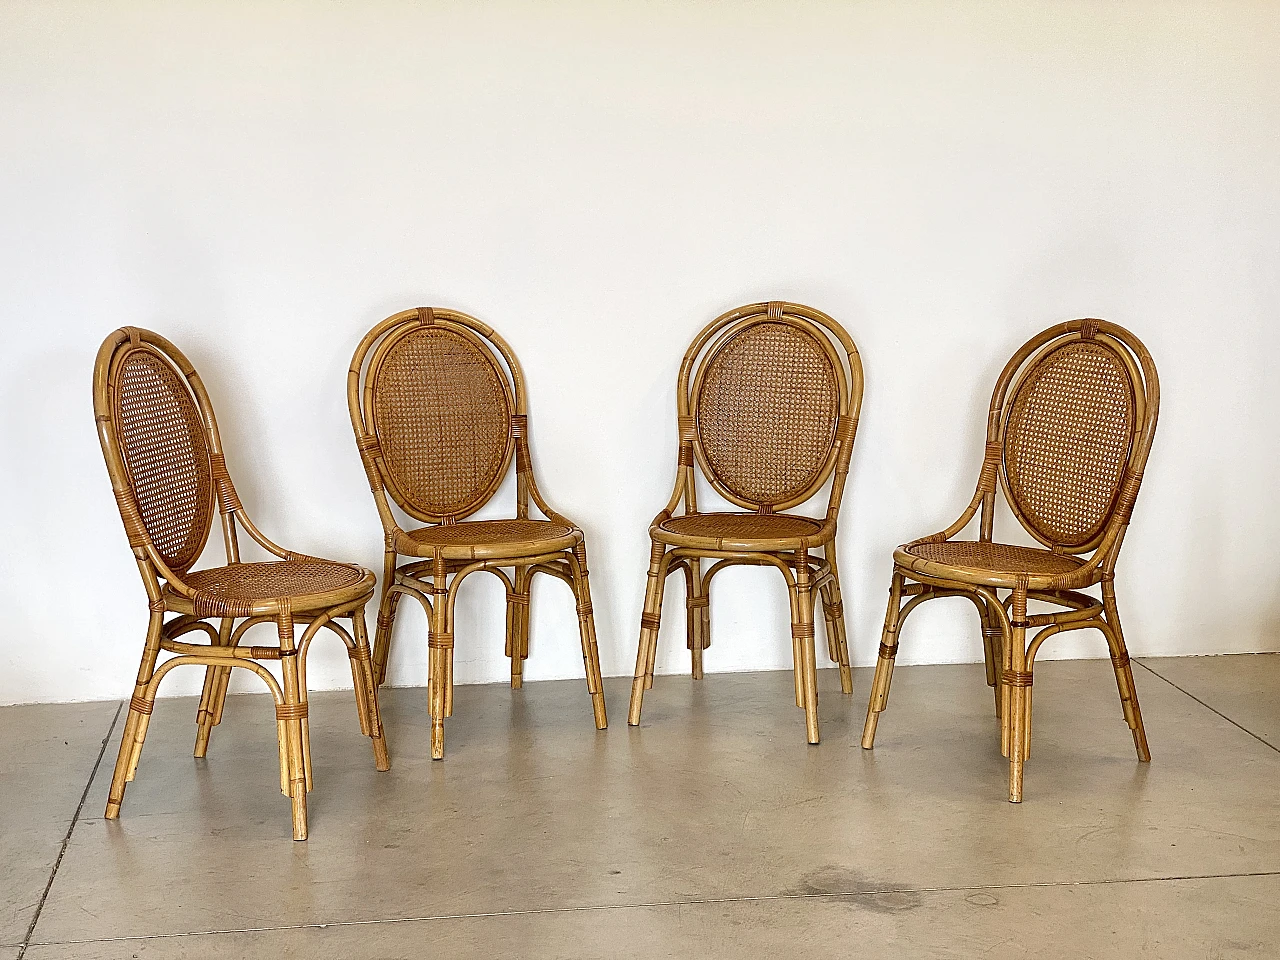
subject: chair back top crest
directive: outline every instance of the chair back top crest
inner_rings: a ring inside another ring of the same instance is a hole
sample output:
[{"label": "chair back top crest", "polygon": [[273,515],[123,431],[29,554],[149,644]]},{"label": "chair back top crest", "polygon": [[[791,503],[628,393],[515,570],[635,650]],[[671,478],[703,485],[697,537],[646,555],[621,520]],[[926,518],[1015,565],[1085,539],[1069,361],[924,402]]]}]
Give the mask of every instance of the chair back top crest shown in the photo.
[{"label": "chair back top crest", "polygon": [[98,352],[94,375],[94,405],[99,434],[113,489],[132,547],[149,548],[167,571],[184,574],[201,555],[209,536],[215,511],[217,475],[225,473],[211,405],[194,367],[172,343],[150,331],[127,326],[108,335]]},{"label": "chair back top crest", "polygon": [[680,372],[678,400],[682,444],[688,441],[707,480],[718,493],[736,505],[765,513],[801,504],[821,489],[838,465],[847,470],[864,385],[858,350],[845,330],[825,313],[799,304],[775,302],[746,305],[720,316],[701,332],[687,351]]},{"label": "chair back top crest", "polygon": [[451,522],[471,515],[491,499],[506,475],[512,460],[516,436],[525,426],[524,382],[517,359],[505,341],[483,322],[457,311],[424,307],[400,312],[376,325],[357,346],[348,377],[348,401],[359,444],[376,465],[381,484],[402,510],[422,522]]},{"label": "chair back top crest", "polygon": [[1153,360],[1141,341],[1120,325],[1087,318],[1049,328],[1024,345],[1005,367],[993,395],[988,424],[988,448],[999,454],[999,478],[1009,506],[1025,529],[1042,543],[1060,552],[1083,553],[1098,548],[1113,521],[1128,522],[1154,433],[1159,405],[1159,383]]}]

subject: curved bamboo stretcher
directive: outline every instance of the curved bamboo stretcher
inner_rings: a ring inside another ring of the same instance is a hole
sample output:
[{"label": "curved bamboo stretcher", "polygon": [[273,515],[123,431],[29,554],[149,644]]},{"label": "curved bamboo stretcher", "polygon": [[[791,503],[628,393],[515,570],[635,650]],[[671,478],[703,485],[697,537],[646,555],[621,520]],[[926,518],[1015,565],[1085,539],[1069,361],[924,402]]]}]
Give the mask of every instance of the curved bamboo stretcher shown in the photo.
[{"label": "curved bamboo stretcher", "polygon": [[[720,316],[701,331],[684,356],[677,387],[679,448],[675,488],[667,505],[650,525],[651,556],[628,723],[640,723],[644,691],[652,686],[664,586],[667,576],[679,568],[686,581],[687,637],[695,679],[703,676],[703,650],[710,645],[709,584],[717,572],[734,565],[762,565],[777,568],[786,582],[790,603],[796,704],[805,710],[808,742],[819,743],[815,654],[814,591],[822,598],[830,659],[839,665],[842,691],[853,692],[836,553],[837,518],[849,467],[863,391],[862,369],[858,351],[846,331],[828,315],[797,303],[773,302],[747,305]],[[748,512],[700,512],[697,503],[695,464],[715,492]],[[813,498],[832,479],[826,515],[819,519],[784,512]],[[703,558],[714,561],[703,573]]]},{"label": "curved bamboo stretcher", "polygon": [[[506,589],[506,653],[511,659],[511,686],[519,689],[528,652],[530,580],[539,572],[566,581],[575,595],[587,684],[597,729],[605,729],[607,720],[588,577],[585,535],[577,525],[551,508],[538,489],[530,453],[524,377],[510,346],[485,323],[457,311],[426,307],[401,311],[373,327],[357,347],[348,374],[348,404],[357,442],[384,531],[384,575],[374,648],[375,682],[384,681],[397,602],[409,594],[423,605],[430,625],[428,694],[433,759],[444,755],[444,720],[453,713],[454,603],[462,581],[476,571],[496,575]],[[466,520],[492,499],[514,461],[517,472],[515,519]],[[390,502],[424,526],[403,530]],[[530,517],[530,499],[543,517]]]},{"label": "curved bamboo stretcher", "polygon": [[[886,708],[902,622],[920,603],[940,597],[965,596],[975,604],[982,624],[988,684],[994,688],[1002,754],[1010,760],[1009,801],[1021,802],[1024,763],[1030,756],[1033,667],[1040,645],[1059,632],[1097,628],[1107,641],[1124,714],[1140,761],[1149,762],[1150,754],[1116,604],[1114,570],[1139,489],[1156,427],[1160,387],[1153,360],[1141,342],[1123,327],[1095,318],[1055,325],[1030,340],[1011,359],[998,379],[989,410],[985,454],[975,496],[959,519],[943,531],[897,548],[889,601],[862,743],[872,749],[879,715]],[[997,485],[1016,518],[1042,549],[997,543],[992,540]],[[977,541],[954,540],[977,516],[980,524]],[[1059,608],[1056,612],[1029,613],[1029,601]],[[1100,584],[1100,599],[1079,592]],[[1028,629],[1039,628],[1028,644]]]},{"label": "curved bamboo stretcher", "polygon": [[[150,614],[148,631],[104,816],[117,818],[127,783],[134,779],[159,684],[173,668],[203,664],[206,676],[197,714],[196,758],[205,756],[212,729],[221,721],[232,667],[246,669],[264,680],[276,704],[281,792],[291,798],[294,839],[307,839],[306,794],[312,785],[305,661],[314,637],[323,626],[342,639],[350,658],[360,730],[372,739],[377,769],[389,769],[364,621],[364,605],[374,595],[375,575],[360,567],[297,554],[275,545],[254,526],[238,497],[226,467],[212,405],[196,370],[172,343],[150,331],[129,327],[112,332],[98,352],[94,375],[94,407],[100,441],[122,520],[147,592]],[[227,565],[193,571],[211,533],[215,508],[221,516]],[[275,562],[240,562],[237,526],[275,558]],[[277,646],[244,646],[240,642],[250,627],[271,622],[277,627]],[[278,680],[260,661],[279,661],[283,681]],[[198,632],[207,634],[208,643],[192,643],[179,638]],[[298,624],[306,626],[299,640],[294,635]],[[350,633],[338,620],[350,619]],[[174,655],[160,663],[161,652]]]}]

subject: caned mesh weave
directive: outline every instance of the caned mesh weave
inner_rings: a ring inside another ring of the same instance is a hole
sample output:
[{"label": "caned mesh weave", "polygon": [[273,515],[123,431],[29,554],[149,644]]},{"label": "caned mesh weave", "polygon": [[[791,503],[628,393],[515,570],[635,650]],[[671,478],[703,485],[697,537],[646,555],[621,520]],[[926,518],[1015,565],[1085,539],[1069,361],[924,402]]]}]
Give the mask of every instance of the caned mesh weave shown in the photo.
[{"label": "caned mesh weave", "polygon": [[172,366],[149,346],[133,348],[119,364],[114,385],[114,426],[140,515],[148,535],[167,567],[183,573],[197,558],[208,536],[214,505],[209,449],[200,413],[186,383]]},{"label": "caned mesh weave", "polygon": [[498,520],[468,521],[460,523],[427,527],[407,532],[409,538],[423,544],[444,546],[506,544],[555,539],[569,535],[571,531],[569,527],[549,521],[522,519],[502,519]]},{"label": "caned mesh weave", "polygon": [[242,563],[191,572],[184,579],[187,585],[197,591],[222,600],[245,601],[297,597],[323,593],[356,583],[363,575],[359,569],[348,565],[311,558],[301,558],[274,562],[260,562]]},{"label": "caned mesh weave", "polygon": [[385,463],[394,481],[394,492],[420,513],[436,516],[463,515],[485,502],[504,464],[510,436],[510,410],[501,372],[494,359],[473,342],[453,331],[439,327],[426,327],[410,332],[392,346],[376,372],[373,387],[375,426]]},{"label": "caned mesh weave", "polygon": [[821,524],[809,518],[780,514],[761,515],[757,514],[708,513],[674,517],[660,523],[660,529],[686,536],[736,541],[786,539],[812,537],[821,530]]},{"label": "caned mesh weave", "polygon": [[1047,542],[1073,548],[1089,543],[1101,530],[1112,512],[1130,451],[1135,419],[1134,387],[1128,369],[1110,348],[1097,342],[1074,340],[1052,350],[1024,375],[1013,396],[1005,433],[1005,465],[1010,495],[1026,523]]},{"label": "caned mesh weave", "polygon": [[966,567],[1014,576],[1019,574],[1036,575],[1056,575],[1070,573],[1084,562],[1075,556],[1055,554],[1047,550],[995,543],[963,541],[942,542],[913,544],[907,548],[907,552],[922,559],[951,566]]},{"label": "caned mesh weave", "polygon": [[753,504],[777,504],[803,494],[820,476],[832,448],[839,411],[839,385],[832,361],[814,335],[785,323],[765,322],[746,327],[723,344],[709,360],[697,399],[697,433],[708,465],[717,480],[740,500]]}]

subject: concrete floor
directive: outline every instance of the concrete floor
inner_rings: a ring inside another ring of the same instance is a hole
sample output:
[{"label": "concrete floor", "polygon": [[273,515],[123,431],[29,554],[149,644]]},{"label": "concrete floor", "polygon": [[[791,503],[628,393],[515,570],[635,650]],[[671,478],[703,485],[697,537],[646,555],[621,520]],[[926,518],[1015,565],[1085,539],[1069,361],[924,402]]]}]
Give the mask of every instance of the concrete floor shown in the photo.
[{"label": "concrete floor", "polygon": [[0,959],[283,957],[785,957],[1222,958],[1280,956],[1280,655],[1142,661],[1136,677],[1154,760],[1137,764],[1107,661],[1043,662],[1037,669],[1034,747],[1022,806],[1006,803],[1007,776],[981,666],[900,667],[873,753],[858,746],[871,674],[857,670],[853,698],[841,697],[834,670],[820,673],[822,745],[809,748],[786,673],[660,677],[646,698],[643,727],[625,727],[629,680],[606,681],[612,727],[597,734],[580,682],[458,688],[445,762],[431,763],[423,690],[387,689],[382,701],[394,768],[378,775],[348,694],[315,694],[311,714],[315,778],[308,843],[291,842],[288,801],[279,794],[272,709],[266,696],[233,697],[205,762],[192,760],[194,701],[161,701],[120,822],[100,819],[122,723],[117,703],[0,708],[0,864]]}]

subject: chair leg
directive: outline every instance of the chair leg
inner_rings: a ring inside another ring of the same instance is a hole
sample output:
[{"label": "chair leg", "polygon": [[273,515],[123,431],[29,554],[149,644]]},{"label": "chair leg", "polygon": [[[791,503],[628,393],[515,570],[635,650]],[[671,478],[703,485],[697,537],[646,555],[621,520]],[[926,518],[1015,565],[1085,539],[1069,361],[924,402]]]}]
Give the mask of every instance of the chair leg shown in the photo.
[{"label": "chair leg", "polygon": [[872,749],[880,713],[887,707],[892,676],[898,645],[898,631],[900,623],[902,594],[905,576],[895,567],[891,583],[890,594],[877,662],[861,744],[864,749]]},{"label": "chair leg", "polygon": [[846,625],[834,541],[825,548],[824,552],[830,567],[831,579],[822,592],[822,599],[827,631],[828,646],[831,660],[839,665],[842,692],[850,695],[853,691],[852,677],[847,642]]},{"label": "chair leg", "polygon": [[429,639],[429,712],[431,719],[431,759],[442,759],[444,755],[444,720],[449,712],[450,690],[449,665],[447,661],[453,639],[449,629],[449,604],[446,566],[442,555],[437,555],[434,562],[432,612]]},{"label": "chair leg", "polygon": [[571,567],[574,573],[574,587],[587,686],[592,702],[595,725],[598,730],[607,729],[607,715],[591,599],[585,544],[579,543],[572,554]]},{"label": "chair leg", "polygon": [[648,577],[637,652],[637,661],[629,708],[628,724],[636,727],[640,722],[644,692],[652,683],[661,613],[666,567],[666,546],[654,540],[651,545],[651,561]]},{"label": "chair leg", "polygon": [[797,555],[795,589],[792,593],[792,623],[793,649],[799,652],[795,667],[806,717],[807,740],[811,745],[820,742],[817,710],[816,661],[814,615],[811,574],[806,551],[800,550]]},{"label": "chair leg", "polygon": [[148,690],[158,657],[163,623],[163,610],[151,609],[147,636],[121,741],[104,815],[106,819],[114,819],[118,817],[127,783],[133,780],[141,753],[154,703],[154,696]]},{"label": "chair leg", "polygon": [[[231,671],[231,667],[209,666],[206,670],[205,680],[197,715],[197,736],[193,755],[198,759],[206,756],[212,728],[220,723],[225,702]],[[225,646],[229,643],[230,635],[235,620],[228,618],[222,618],[219,628],[219,644]]]},{"label": "chair leg", "polygon": [[300,841],[307,839],[308,825],[307,815],[306,732],[303,722],[307,716],[308,706],[303,688],[298,654],[295,646],[293,621],[286,604],[277,621],[281,653],[283,703],[276,705],[278,730],[282,733],[288,783],[287,793],[292,801],[293,838]]},{"label": "chair leg", "polygon": [[529,654],[530,588],[531,575],[528,567],[517,567],[513,580],[515,590],[507,595],[506,640],[506,654],[511,660],[511,689],[521,689],[523,680],[523,664]]},{"label": "chair leg", "polygon": [[384,555],[384,571],[382,585],[382,593],[377,618],[372,661],[375,684],[380,686],[385,680],[391,637],[396,611],[401,593],[391,593],[389,589],[395,582],[397,553],[393,550],[387,550]]},{"label": "chair leg", "polygon": [[1138,758],[1142,762],[1150,762],[1150,754],[1133,677],[1130,660],[1124,640],[1112,581],[1103,581],[1102,589],[1105,619],[1111,630],[1103,632],[1107,638],[1124,714],[1127,723],[1131,730]]},{"label": "chair leg", "polygon": [[709,645],[709,599],[702,574],[700,558],[688,557],[686,569],[686,624],[687,646],[691,652],[692,668],[691,672],[694,679],[702,679],[704,675],[703,666],[703,652]]},{"label": "chair leg", "polygon": [[1024,764],[1029,754],[1029,739],[1032,675],[1026,662],[1027,594],[1026,577],[1020,577],[1014,590],[1011,608],[1008,659],[1010,667],[1002,676],[1002,684],[1007,688],[1008,694],[1005,702],[1008,708],[1004,718],[1004,725],[1008,730],[1010,772],[1009,779],[1009,801],[1015,803],[1021,802],[1023,795],[1023,780]]},{"label": "chair leg", "polygon": [[352,652],[351,663],[358,711],[362,732],[372,740],[376,770],[389,771],[389,757],[380,716],[377,686],[374,681],[372,660],[369,647],[363,606],[351,615],[355,648]]}]

